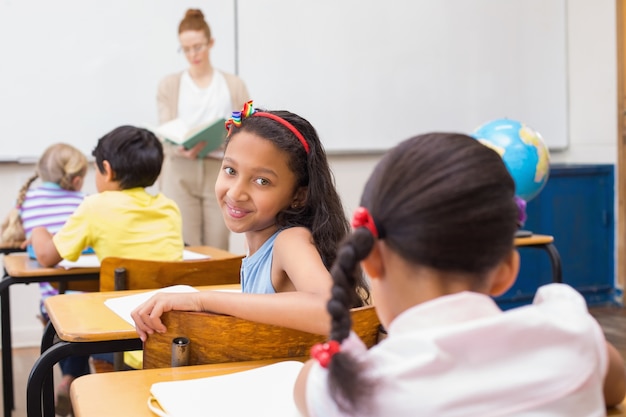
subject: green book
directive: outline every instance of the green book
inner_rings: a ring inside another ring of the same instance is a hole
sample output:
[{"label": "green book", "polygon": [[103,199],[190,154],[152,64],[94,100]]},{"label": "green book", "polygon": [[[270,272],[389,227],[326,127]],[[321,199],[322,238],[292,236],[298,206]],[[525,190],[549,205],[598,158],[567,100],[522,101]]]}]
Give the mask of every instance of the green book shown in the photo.
[{"label": "green book", "polygon": [[209,153],[218,149],[223,145],[227,132],[225,128],[225,119],[221,118],[210,123],[205,123],[190,129],[182,119],[175,119],[164,124],[152,130],[157,136],[166,141],[177,145],[181,145],[188,149],[193,147],[200,142],[205,142],[206,144],[202,150],[198,153],[198,158],[203,158]]}]

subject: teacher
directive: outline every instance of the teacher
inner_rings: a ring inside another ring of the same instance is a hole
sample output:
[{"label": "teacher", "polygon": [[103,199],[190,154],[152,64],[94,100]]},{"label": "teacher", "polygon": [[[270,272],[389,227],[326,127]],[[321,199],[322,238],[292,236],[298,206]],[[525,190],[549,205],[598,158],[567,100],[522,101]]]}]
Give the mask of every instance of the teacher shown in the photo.
[{"label": "teacher", "polygon": [[[233,110],[241,109],[250,98],[244,82],[238,76],[218,70],[211,65],[210,52],[214,44],[210,29],[201,11],[197,9],[188,9],[178,28],[180,49],[189,63],[189,69],[169,75],[160,81],[158,88],[157,101],[160,125],[179,117],[191,128],[206,122],[211,122],[219,118],[228,118]],[[219,204],[215,195],[214,186],[221,167],[223,150],[211,152],[204,158],[197,158],[198,153],[203,149],[205,143],[200,143],[189,149],[165,143],[165,155],[160,182],[161,192],[175,201],[179,206],[183,220],[183,238],[187,245],[206,245],[228,250],[230,232],[225,225]]]}]

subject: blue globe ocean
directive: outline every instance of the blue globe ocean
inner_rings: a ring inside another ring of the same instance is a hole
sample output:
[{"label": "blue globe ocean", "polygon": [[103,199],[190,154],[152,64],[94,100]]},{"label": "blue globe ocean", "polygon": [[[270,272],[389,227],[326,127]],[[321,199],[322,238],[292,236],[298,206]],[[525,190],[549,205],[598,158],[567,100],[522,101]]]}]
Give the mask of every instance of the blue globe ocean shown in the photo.
[{"label": "blue globe ocean", "polygon": [[539,133],[523,123],[515,120],[507,119],[498,119],[486,123],[477,128],[472,135],[483,144],[490,147],[500,154],[516,185],[516,195],[527,202],[536,197],[546,184],[549,176],[549,167],[550,157],[548,149]]}]

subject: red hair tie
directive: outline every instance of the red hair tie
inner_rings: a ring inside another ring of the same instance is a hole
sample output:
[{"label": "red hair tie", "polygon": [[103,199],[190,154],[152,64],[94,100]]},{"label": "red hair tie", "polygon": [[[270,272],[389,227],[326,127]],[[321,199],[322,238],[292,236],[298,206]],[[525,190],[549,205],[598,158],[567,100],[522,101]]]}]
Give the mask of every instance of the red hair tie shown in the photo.
[{"label": "red hair tie", "polygon": [[322,367],[327,368],[333,356],[340,351],[340,345],[338,341],[334,340],[327,341],[329,342],[315,344],[311,349],[311,357],[315,359],[319,362]]},{"label": "red hair tie", "polygon": [[377,239],[379,235],[373,218],[369,212],[366,207],[360,207],[355,210],[353,216],[352,223],[352,227],[356,229],[356,228],[363,227],[367,228],[372,234]]}]

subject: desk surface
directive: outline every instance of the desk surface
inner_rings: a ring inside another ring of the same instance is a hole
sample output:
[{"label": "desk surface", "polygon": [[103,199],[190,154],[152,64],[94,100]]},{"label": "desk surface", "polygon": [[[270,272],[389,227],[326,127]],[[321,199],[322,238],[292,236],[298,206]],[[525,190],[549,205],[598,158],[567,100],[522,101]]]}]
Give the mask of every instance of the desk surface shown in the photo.
[{"label": "desk surface", "polygon": [[[128,371],[93,374],[77,378],[71,385],[71,399],[75,417],[108,417],[112,415],[140,417],[155,417],[148,407],[147,402],[150,395],[149,390],[153,383],[222,375],[254,368],[276,362],[274,359],[264,361],[238,362],[233,363],[191,366],[185,367]],[[626,416],[626,399],[621,405],[607,411],[607,416]],[[304,361],[308,358],[299,358]],[[285,360],[293,360],[292,357]]]},{"label": "desk surface", "polygon": [[[97,292],[74,294],[66,294],[49,297],[44,302],[51,321],[60,339],[69,342],[86,342],[116,340],[125,340],[138,338],[135,328],[107,307],[104,303],[107,299],[146,292],[151,290],[136,290],[130,291]],[[207,289],[241,289],[239,284],[196,287],[200,290]]]},{"label": "desk surface", "polygon": [[626,416],[626,398],[618,407],[612,408],[608,410],[607,411],[607,416],[619,416],[623,417]]},{"label": "desk surface", "polygon": [[[147,405],[151,384],[158,382],[182,380],[222,375],[255,368],[273,363],[281,360],[264,360],[260,361],[239,362],[220,364],[202,365],[172,368],[127,371],[92,374],[77,378],[71,385],[71,398],[75,417],[105,417],[114,416],[155,417]],[[294,358],[287,358],[284,360],[294,360]],[[309,358],[298,358],[303,361]]]},{"label": "desk surface", "polygon": [[7,254],[15,252],[24,252],[27,250],[21,248],[20,243],[9,243],[3,242],[5,243],[0,243],[0,254]]},{"label": "desk surface", "polygon": [[544,245],[549,244],[554,242],[554,237],[549,235],[537,235],[533,234],[532,236],[526,237],[515,238],[514,243],[517,247],[523,246]]},{"label": "desk surface", "polygon": [[27,253],[12,253],[7,255],[3,259],[4,269],[8,275],[15,278],[51,277],[65,275],[70,275],[95,274],[99,273],[99,268],[75,268],[67,269],[58,266],[52,267],[43,267],[35,260],[30,258]]},{"label": "desk surface", "polygon": [[[26,277],[52,277],[62,275],[74,275],[95,273],[99,273],[99,268],[74,268],[66,269],[60,266],[50,267],[43,267],[35,259],[30,259],[27,253],[13,253],[5,256],[3,260],[4,267],[8,275],[15,278]],[[242,256],[217,248],[205,246],[192,246],[184,248],[190,251],[208,255],[215,259],[223,259],[236,257],[238,258]]]}]

